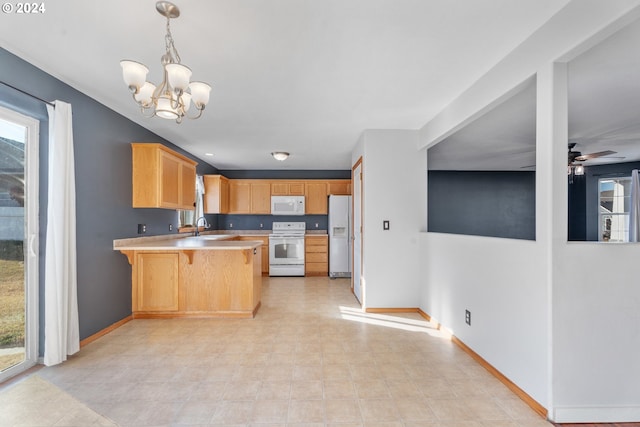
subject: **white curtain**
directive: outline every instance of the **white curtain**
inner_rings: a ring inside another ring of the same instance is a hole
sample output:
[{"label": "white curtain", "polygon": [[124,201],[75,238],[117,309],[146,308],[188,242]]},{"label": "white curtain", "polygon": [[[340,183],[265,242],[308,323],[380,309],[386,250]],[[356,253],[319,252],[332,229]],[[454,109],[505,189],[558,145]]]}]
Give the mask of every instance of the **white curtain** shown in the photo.
[{"label": "white curtain", "polygon": [[631,185],[629,224],[629,242],[640,242],[640,177],[637,169],[632,170]]},{"label": "white curtain", "polygon": [[198,218],[204,217],[203,200],[203,196],[205,192],[204,181],[203,177],[197,174],[196,179],[196,197],[195,216],[194,221],[197,221]]},{"label": "white curtain", "polygon": [[79,352],[79,331],[77,297],[76,242],[75,180],[71,105],[57,100],[54,107],[47,105],[49,121],[48,202],[46,244],[45,277],[45,326],[44,363],[48,366],[58,364],[66,360],[67,356]]}]

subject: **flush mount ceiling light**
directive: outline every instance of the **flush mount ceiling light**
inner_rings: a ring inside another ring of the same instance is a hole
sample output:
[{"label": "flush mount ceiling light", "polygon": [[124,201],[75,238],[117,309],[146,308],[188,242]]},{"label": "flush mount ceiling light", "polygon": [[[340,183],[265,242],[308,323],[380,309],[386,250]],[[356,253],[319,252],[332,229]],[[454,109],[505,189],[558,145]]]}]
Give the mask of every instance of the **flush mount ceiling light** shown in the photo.
[{"label": "flush mount ceiling light", "polygon": [[289,157],[289,153],[287,152],[272,152],[271,154],[275,159],[279,161],[283,161],[285,160]]},{"label": "flush mount ceiling light", "polygon": [[[134,99],[140,107],[142,114],[148,117],[156,116],[181,123],[184,117],[191,119],[199,119],[209,100],[211,85],[198,81],[190,82],[192,71],[182,64],[170,31],[170,19],[179,17],[180,13],[178,7],[168,1],[157,1],[156,6],[156,11],[166,18],[165,53],[161,58],[163,70],[163,80],[158,87],[146,80],[149,69],[139,62],[123,59],[120,63],[122,67],[124,80],[131,92]],[[192,101],[198,111],[195,116],[189,116],[187,112]]]}]

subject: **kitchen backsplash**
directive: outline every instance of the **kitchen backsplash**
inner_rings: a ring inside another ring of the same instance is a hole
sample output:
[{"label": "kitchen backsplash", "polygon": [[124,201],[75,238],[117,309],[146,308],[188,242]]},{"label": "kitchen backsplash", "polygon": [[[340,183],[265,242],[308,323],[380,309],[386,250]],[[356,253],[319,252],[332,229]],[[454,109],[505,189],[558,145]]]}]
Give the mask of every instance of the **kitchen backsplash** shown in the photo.
[{"label": "kitchen backsplash", "polygon": [[307,230],[328,230],[328,215],[322,215],[287,216],[267,215],[227,215],[221,214],[217,216],[217,229],[222,230],[231,230],[235,229],[246,230],[271,230],[273,222],[305,222]]}]

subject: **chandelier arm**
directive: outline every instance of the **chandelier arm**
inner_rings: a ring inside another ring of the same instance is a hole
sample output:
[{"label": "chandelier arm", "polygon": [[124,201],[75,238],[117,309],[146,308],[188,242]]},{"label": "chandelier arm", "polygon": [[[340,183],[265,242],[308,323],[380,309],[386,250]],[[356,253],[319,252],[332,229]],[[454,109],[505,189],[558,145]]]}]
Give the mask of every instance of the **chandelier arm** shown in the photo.
[{"label": "chandelier arm", "polygon": [[[170,104],[173,109],[184,109],[184,104],[181,99],[183,92],[182,90],[176,92],[172,90],[169,92],[170,96]],[[174,96],[172,95],[176,95],[175,100],[175,105],[174,102]]]},{"label": "chandelier arm", "polygon": [[198,114],[195,116],[190,116],[186,111],[183,115],[189,119],[193,120],[197,119],[201,117],[204,110],[204,106],[201,107],[203,108],[199,108],[195,107],[198,109]]},{"label": "chandelier arm", "polygon": [[[137,103],[140,108],[141,113],[144,117],[149,118],[151,118],[155,116],[155,110],[153,102],[153,99],[151,105],[146,106],[135,98],[137,91],[134,93],[132,93],[132,97],[135,102]],[[152,113],[149,116],[146,112],[149,111]]]},{"label": "chandelier arm", "polygon": [[[146,118],[152,118],[156,116],[156,112],[155,108],[151,107],[145,107],[141,105],[140,106],[141,114]],[[150,114],[145,113],[149,110]]]}]

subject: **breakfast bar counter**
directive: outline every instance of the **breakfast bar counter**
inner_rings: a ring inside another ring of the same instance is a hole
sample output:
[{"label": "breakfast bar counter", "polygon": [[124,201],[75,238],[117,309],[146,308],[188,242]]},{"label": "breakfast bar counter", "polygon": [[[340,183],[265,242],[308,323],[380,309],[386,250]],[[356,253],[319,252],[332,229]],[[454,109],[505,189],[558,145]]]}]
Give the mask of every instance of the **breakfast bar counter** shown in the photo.
[{"label": "breakfast bar counter", "polygon": [[115,240],[113,248],[124,254],[132,268],[132,312],[134,318],[220,317],[245,318],[254,317],[260,305],[262,280],[261,269],[261,241],[240,241],[228,240],[232,236],[216,235],[207,235],[195,237],[168,237],[125,239]]}]

